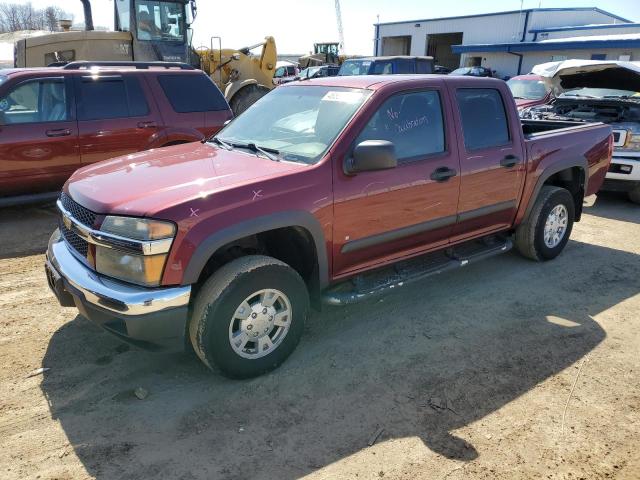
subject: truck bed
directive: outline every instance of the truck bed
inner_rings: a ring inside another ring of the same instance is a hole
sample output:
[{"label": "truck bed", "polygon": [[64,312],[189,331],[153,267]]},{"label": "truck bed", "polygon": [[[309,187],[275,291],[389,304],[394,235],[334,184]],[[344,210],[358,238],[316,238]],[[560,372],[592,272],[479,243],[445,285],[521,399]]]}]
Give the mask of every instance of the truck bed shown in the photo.
[{"label": "truck bed", "polygon": [[[535,120],[523,119],[521,122],[522,128],[525,138],[529,138],[546,134],[552,131],[562,130],[577,129],[588,126],[593,125],[593,124],[583,122],[575,121],[541,120]],[[595,124],[600,124],[599,122]]]}]

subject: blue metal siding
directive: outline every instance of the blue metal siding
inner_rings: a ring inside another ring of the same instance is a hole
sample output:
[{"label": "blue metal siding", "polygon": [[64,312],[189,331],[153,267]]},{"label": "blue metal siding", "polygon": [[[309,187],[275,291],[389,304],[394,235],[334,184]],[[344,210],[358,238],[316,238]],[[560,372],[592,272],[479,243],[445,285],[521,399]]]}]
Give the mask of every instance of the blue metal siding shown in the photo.
[{"label": "blue metal siding", "polygon": [[582,41],[552,42],[548,43],[530,42],[499,44],[453,45],[452,49],[454,53],[487,52],[515,52],[538,51],[548,51],[580,49],[617,48],[640,48],[640,39],[628,39],[624,40],[604,40]]}]

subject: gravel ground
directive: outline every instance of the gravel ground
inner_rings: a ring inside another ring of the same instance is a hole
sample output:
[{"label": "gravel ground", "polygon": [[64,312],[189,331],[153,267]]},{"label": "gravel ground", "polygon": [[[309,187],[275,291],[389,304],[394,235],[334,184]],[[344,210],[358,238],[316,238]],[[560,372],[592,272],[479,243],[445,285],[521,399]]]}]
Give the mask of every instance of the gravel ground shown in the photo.
[{"label": "gravel ground", "polygon": [[[250,381],[232,381],[206,369],[190,354],[155,354],[129,348],[80,317],[74,309],[61,309],[47,288],[43,271],[43,252],[56,220],[53,208],[0,209],[0,478],[83,479],[298,479],[458,479],[485,478],[640,479],[640,208],[617,196],[604,195],[590,201],[564,253],[554,262],[538,264],[510,253],[408,287],[382,299],[312,315],[297,351],[278,371]],[[141,401],[132,392],[140,386],[150,393]],[[30,378],[29,373],[43,366],[50,369]],[[383,429],[373,446],[367,444]]]}]

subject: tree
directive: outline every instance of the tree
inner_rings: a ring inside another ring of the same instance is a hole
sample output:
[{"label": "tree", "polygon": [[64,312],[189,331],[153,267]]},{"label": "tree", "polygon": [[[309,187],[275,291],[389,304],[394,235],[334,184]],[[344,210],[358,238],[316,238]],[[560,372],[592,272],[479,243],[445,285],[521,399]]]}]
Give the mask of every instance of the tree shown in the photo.
[{"label": "tree", "polygon": [[92,15],[92,11],[91,7],[90,0],[79,0],[82,2],[84,11],[85,25],[85,30],[90,31],[90,30],[94,30],[94,27]]},{"label": "tree", "polygon": [[0,33],[11,32],[22,30],[44,30],[55,31],[59,29],[59,20],[64,19],[73,19],[72,15],[64,11],[60,7],[51,6],[41,10],[33,8],[31,3],[24,4],[0,3]]}]

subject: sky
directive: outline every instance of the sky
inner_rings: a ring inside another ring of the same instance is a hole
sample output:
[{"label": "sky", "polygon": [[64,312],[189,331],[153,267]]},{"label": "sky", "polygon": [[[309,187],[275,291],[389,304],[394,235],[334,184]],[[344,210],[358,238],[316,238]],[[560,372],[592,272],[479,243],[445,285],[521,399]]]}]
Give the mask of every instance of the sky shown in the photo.
[{"label": "sky", "polygon": [[[338,41],[338,33],[335,13],[334,0],[279,0],[273,1],[243,0],[233,2],[218,0],[198,0],[198,17],[194,24],[194,46],[209,45],[211,36],[221,36],[223,47],[238,48],[258,43],[267,35],[275,36],[278,52],[282,54],[297,54],[308,53],[316,42]],[[520,9],[521,0],[457,0],[453,1],[431,0],[341,0],[342,21],[345,38],[345,54],[373,55],[374,26],[379,16],[379,22],[433,18]],[[640,9],[636,0],[523,0],[523,8],[590,7],[596,6],[633,21],[640,21]],[[113,28],[113,0],[92,0],[94,24]],[[31,0],[34,7],[43,8],[49,5],[56,5],[74,14],[76,23],[83,21],[83,12],[80,0]],[[28,3],[29,0],[0,0],[0,3]]]}]

